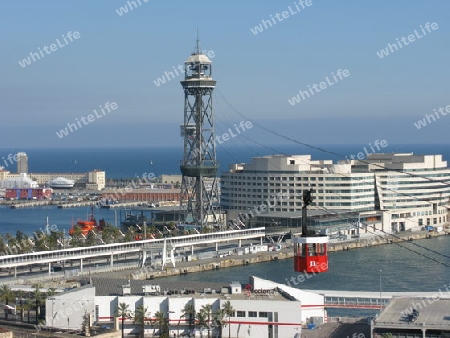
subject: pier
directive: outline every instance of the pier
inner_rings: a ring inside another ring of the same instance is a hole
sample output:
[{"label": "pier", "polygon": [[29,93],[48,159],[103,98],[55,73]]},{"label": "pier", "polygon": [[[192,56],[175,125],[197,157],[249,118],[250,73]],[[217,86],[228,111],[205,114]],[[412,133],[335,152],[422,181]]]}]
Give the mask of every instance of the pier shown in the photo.
[{"label": "pier", "polygon": [[133,207],[138,206],[142,206],[144,203],[146,206],[147,202],[143,201],[135,201],[133,202],[124,202],[112,204],[104,205],[102,205],[102,208],[112,209],[121,208]]},{"label": "pier", "polygon": [[73,202],[63,203],[58,205],[58,208],[71,208],[80,207],[91,206],[95,206],[97,202],[95,201],[79,201],[77,202]]},{"label": "pier", "polygon": [[27,201],[27,202],[11,204],[10,207],[11,208],[15,209],[24,208],[35,207],[47,205],[50,205],[52,202],[48,200],[43,200],[45,201]]}]

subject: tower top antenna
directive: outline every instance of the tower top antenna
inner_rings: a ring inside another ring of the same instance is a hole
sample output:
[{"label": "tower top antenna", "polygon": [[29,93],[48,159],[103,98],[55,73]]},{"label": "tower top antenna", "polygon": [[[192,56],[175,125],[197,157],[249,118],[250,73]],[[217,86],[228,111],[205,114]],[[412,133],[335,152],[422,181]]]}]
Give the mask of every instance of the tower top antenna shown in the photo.
[{"label": "tower top antenna", "polygon": [[201,54],[200,47],[199,30],[197,27],[197,32],[196,45],[195,50],[193,54],[193,55],[197,55]]}]

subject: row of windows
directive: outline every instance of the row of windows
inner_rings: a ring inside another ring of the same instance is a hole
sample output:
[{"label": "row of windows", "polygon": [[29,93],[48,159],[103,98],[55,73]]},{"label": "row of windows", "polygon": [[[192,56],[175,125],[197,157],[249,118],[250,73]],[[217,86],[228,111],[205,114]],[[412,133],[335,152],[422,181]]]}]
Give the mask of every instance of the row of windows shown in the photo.
[{"label": "row of windows", "polygon": [[[247,317],[253,317],[268,318],[268,312],[262,312],[264,311],[259,312],[255,311],[248,311],[248,315]],[[246,312],[247,311],[238,311],[240,310],[236,311],[236,317],[246,317]]]},{"label": "row of windows", "polygon": [[[444,215],[441,219],[441,217],[437,218],[433,218],[433,225],[435,225],[439,223],[446,222],[446,218]],[[419,226],[423,226],[424,225],[422,217],[418,219],[418,224]],[[431,225],[431,219],[429,218],[426,219],[427,224],[425,225]]]}]

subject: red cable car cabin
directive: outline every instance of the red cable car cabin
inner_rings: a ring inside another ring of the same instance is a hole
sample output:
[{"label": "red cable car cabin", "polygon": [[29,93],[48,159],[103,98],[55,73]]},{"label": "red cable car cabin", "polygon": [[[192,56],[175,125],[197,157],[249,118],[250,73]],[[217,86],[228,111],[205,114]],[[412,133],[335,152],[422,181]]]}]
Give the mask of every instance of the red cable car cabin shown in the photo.
[{"label": "red cable car cabin", "polygon": [[294,247],[294,268],[296,272],[313,273],[320,273],[328,271],[328,259],[327,250],[328,236],[313,236],[309,237],[293,237]]}]

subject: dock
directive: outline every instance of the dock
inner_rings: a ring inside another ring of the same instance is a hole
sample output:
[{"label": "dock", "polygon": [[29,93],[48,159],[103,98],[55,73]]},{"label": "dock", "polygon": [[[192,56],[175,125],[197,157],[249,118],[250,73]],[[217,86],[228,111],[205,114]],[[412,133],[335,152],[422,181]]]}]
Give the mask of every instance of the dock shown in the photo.
[{"label": "dock", "polygon": [[71,202],[60,204],[59,203],[58,208],[71,208],[80,207],[91,206],[95,206],[97,202],[95,201],[79,201],[77,202]]},{"label": "dock", "polygon": [[133,207],[138,206],[147,205],[147,202],[141,201],[134,201],[132,202],[126,202],[111,204],[106,205],[102,205],[102,208],[112,209],[121,208]]},{"label": "dock", "polygon": [[11,208],[15,209],[24,208],[34,207],[47,205],[51,204],[51,201],[47,200],[43,201],[27,201],[27,202],[11,204],[10,207]]}]

